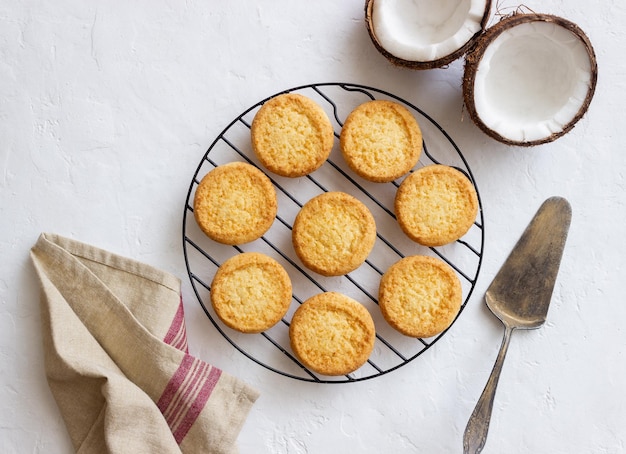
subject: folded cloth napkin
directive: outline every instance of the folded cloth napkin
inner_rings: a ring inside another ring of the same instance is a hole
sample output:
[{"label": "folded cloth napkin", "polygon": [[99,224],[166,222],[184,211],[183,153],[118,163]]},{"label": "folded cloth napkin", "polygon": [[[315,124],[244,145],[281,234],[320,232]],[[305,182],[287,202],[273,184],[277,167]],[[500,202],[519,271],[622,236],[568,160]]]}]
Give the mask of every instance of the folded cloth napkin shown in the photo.
[{"label": "folded cloth napkin", "polygon": [[188,351],[179,279],[153,267],[58,235],[42,234],[30,252],[40,280],[42,291],[42,322],[46,373],[49,385],[62,414],[76,451],[83,453],[237,453],[236,439],[258,393],[240,380],[190,355]]}]

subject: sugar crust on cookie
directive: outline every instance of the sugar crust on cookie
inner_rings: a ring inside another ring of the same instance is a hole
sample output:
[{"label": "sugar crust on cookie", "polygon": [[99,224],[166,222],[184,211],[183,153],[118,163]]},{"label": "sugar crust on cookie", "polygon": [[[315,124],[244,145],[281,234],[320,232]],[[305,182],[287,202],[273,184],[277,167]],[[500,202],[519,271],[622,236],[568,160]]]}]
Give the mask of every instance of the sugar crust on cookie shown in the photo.
[{"label": "sugar crust on cookie", "polygon": [[311,199],[301,208],[294,222],[292,234],[292,242],[296,253],[305,266],[319,274],[326,276],[335,276],[345,274],[355,269],[363,263],[373,248],[376,237],[376,227],[374,218],[368,208],[356,198],[346,193],[336,191],[322,194]]},{"label": "sugar crust on cookie", "polygon": [[434,336],[440,333],[450,326],[459,312],[462,300],[462,288],[458,277],[451,267],[440,259],[428,256],[415,255],[406,257],[395,263],[384,274],[379,285],[379,305],[382,315],[389,324],[398,331],[408,336],[418,338],[426,338]]},{"label": "sugar crust on cookie", "polygon": [[422,134],[418,123],[411,113],[402,105],[392,101],[380,100],[374,100],[359,105],[349,114],[342,128],[340,139],[340,145],[343,157],[351,169],[361,177],[374,182],[390,182],[408,173],[418,161],[422,150]]},{"label": "sugar crust on cookie", "polygon": [[444,165],[429,165],[417,170],[406,177],[397,190],[394,205],[398,223],[404,232],[413,240],[425,246],[439,246],[453,242],[462,237],[470,228],[474,222],[478,212],[478,198],[474,186],[464,174],[455,168]]},{"label": "sugar crust on cookie", "polygon": [[196,189],[194,199],[194,216],[201,230],[208,236],[218,242],[231,245],[247,243],[259,238],[270,228],[277,214],[277,205],[276,192],[269,178],[259,169],[249,164],[242,162],[233,162],[216,167],[204,176]]},{"label": "sugar crust on cookie", "polygon": [[218,318],[231,328],[244,333],[258,333],[266,330],[278,323],[288,310],[292,296],[292,285],[287,271],[276,260],[262,253],[246,252],[231,257],[220,266],[213,279],[210,292],[212,305]]},{"label": "sugar crust on cookie", "polygon": [[296,356],[307,368],[324,375],[332,376],[349,374],[363,365],[369,357],[373,349],[375,340],[375,327],[371,315],[363,305],[347,296],[336,292],[325,292],[314,296],[305,301],[295,312],[290,325],[289,333],[291,346]]},{"label": "sugar crust on cookie", "polygon": [[265,102],[256,114],[251,125],[251,136],[253,151],[264,166],[272,172],[285,177],[300,177],[308,174],[319,168],[327,159],[332,149],[334,142],[334,132],[331,122],[323,109],[313,100],[305,96],[295,93],[287,93],[275,97]]}]

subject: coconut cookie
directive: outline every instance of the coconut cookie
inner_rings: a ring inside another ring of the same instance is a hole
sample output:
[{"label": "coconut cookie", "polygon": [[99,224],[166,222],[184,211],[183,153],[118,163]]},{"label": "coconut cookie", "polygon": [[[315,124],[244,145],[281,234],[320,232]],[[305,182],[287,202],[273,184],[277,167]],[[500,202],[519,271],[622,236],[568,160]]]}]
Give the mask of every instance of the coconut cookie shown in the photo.
[{"label": "coconut cookie", "polygon": [[292,232],[292,242],[297,255],[305,266],[319,274],[326,276],[333,276],[342,275],[354,270],[364,262],[374,245],[376,237],[376,227],[374,219],[368,208],[356,198],[343,192],[328,192],[315,197],[307,202],[301,209],[295,219]]},{"label": "coconut cookie", "polygon": [[194,216],[201,230],[212,239],[218,242],[231,245],[247,243],[261,237],[271,226],[277,213],[277,202],[275,190],[269,178],[261,171],[252,165],[241,162],[232,162],[215,168],[202,178],[196,190],[194,198]]},{"label": "coconut cookie", "polygon": [[397,190],[394,206],[398,222],[403,231],[413,240],[425,246],[440,246],[457,240],[467,232],[475,220],[478,210],[478,199],[476,191],[470,180],[460,171],[446,165],[430,165],[417,170],[405,178]]},{"label": "coconut cookie", "polygon": [[381,278],[379,290],[379,304],[383,317],[393,328],[405,335],[417,338],[426,338],[439,334],[451,325],[460,310],[462,295],[461,284],[456,274],[449,265],[437,258],[425,256],[410,256],[402,259],[391,266]]},{"label": "coconut cookie", "polygon": [[296,356],[304,366],[318,373],[332,376],[349,374],[363,365],[369,357],[373,349],[375,340],[375,327],[372,317],[365,307],[348,296],[334,292],[326,292],[314,296],[305,301],[295,312],[290,325],[289,334],[291,347]]},{"label": "coconut cookie", "polygon": [[332,149],[334,142],[334,131],[330,121],[324,110],[310,98],[294,93],[290,93],[277,96],[265,102],[253,119],[251,130],[252,145],[254,152],[263,165],[272,172],[285,177],[300,177],[308,174],[319,168],[327,159]]},{"label": "coconut cookie", "polygon": [[415,118],[404,106],[394,102],[382,100],[375,100],[360,105],[349,114],[343,126],[340,137],[340,145],[343,156],[350,168],[361,177],[374,182],[390,182],[408,173],[418,161],[422,150],[422,135],[421,130]]},{"label": "coconut cookie", "polygon": [[236,255],[224,262],[218,269],[212,282],[210,292],[212,305],[216,314],[225,324],[231,328],[244,333],[259,333],[272,327],[285,315],[290,305],[292,294],[292,284],[286,271],[277,261],[264,254],[251,252]]}]

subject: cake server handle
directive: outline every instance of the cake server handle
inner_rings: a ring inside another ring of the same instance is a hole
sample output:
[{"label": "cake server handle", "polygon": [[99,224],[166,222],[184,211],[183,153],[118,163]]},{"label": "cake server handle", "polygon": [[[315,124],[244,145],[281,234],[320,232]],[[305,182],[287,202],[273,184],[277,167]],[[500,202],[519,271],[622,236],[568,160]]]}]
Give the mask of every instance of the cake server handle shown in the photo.
[{"label": "cake server handle", "polygon": [[486,385],[470,417],[465,430],[463,440],[464,450],[464,454],[479,454],[485,445],[491,417],[497,386],[513,329],[509,326],[505,324],[505,328],[503,340],[497,357],[491,373]]}]

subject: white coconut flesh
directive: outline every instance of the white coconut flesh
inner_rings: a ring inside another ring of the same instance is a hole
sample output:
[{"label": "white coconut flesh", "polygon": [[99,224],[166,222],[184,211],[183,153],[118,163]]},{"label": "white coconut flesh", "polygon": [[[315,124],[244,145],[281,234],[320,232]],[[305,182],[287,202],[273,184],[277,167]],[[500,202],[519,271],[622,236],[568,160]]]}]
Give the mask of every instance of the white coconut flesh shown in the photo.
[{"label": "white coconut flesh", "polygon": [[504,31],[488,45],[478,65],[474,85],[474,100],[476,113],[487,127],[509,140],[519,142],[530,142],[543,139],[561,131],[573,120],[585,102],[592,73],[590,58],[587,49],[578,36],[556,23],[540,21],[522,23]]},{"label": "white coconut flesh", "polygon": [[451,54],[466,44],[480,30],[486,6],[486,0],[375,0],[372,9],[372,26],[379,44],[395,57],[403,60],[424,62],[437,60]]}]

